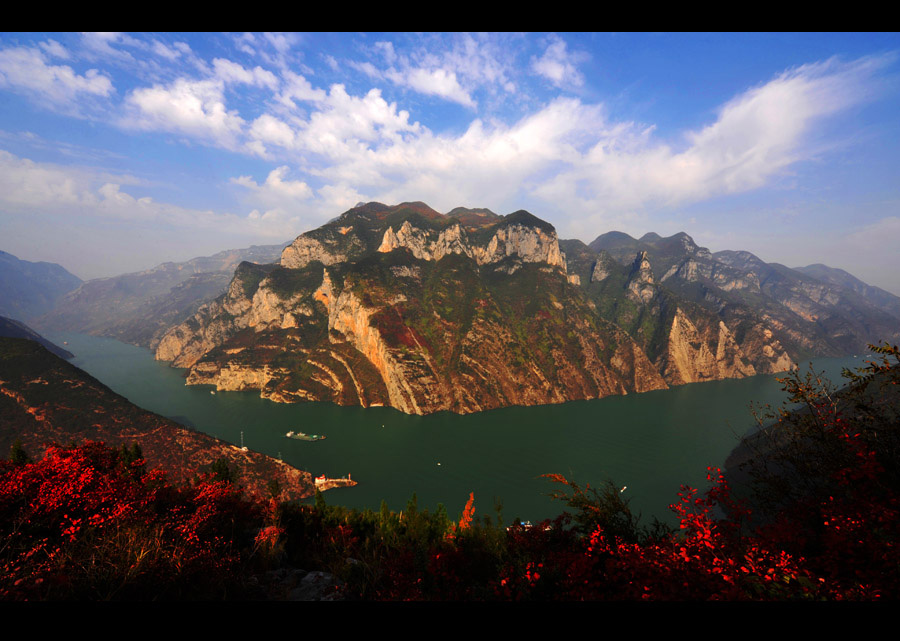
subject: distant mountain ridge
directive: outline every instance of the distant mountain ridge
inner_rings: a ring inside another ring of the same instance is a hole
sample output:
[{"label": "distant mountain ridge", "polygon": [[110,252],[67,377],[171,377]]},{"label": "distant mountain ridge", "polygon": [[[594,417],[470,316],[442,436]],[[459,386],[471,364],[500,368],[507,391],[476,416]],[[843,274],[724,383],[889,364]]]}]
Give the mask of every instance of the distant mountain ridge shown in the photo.
[{"label": "distant mountain ridge", "polygon": [[864,283],[842,271],[822,266],[794,270],[776,263],[766,263],[749,252],[725,250],[713,254],[699,246],[684,232],[665,238],[650,233],[638,240],[619,232],[599,236],[590,246],[596,250],[607,253],[621,264],[628,264],[636,251],[645,251],[660,283],[678,295],[727,317],[750,310],[768,324],[796,359],[818,356],[835,356],[863,349],[867,342],[895,339],[900,331],[900,298]]},{"label": "distant mountain ridge", "polygon": [[869,285],[845,271],[841,269],[829,267],[823,264],[813,264],[808,266],[794,268],[795,270],[824,282],[850,289],[856,292],[872,304],[900,319],[900,297],[875,286]]},{"label": "distant mountain ridge", "polygon": [[0,251],[0,315],[21,321],[27,322],[51,310],[64,295],[80,286],[83,281],[56,263],[24,261],[4,251]]},{"label": "distant mountain ridge", "polygon": [[198,257],[182,263],[165,262],[149,270],[89,281],[62,297],[54,309],[34,321],[35,326],[44,330],[81,332],[109,337],[144,347],[155,348],[159,337],[164,330],[190,316],[202,303],[211,300],[225,291],[236,267],[243,261],[272,262],[277,258],[285,245],[252,246],[248,248],[227,250],[205,257]]}]

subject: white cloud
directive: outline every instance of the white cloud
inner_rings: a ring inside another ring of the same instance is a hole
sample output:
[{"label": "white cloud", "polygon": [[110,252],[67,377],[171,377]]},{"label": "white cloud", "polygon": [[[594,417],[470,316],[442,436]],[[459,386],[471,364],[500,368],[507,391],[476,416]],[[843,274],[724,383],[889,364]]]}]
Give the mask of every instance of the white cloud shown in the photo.
[{"label": "white cloud", "polygon": [[[894,58],[876,57],[847,62],[831,60],[792,69],[733,98],[721,107],[713,122],[675,139],[660,139],[653,125],[609,121],[600,104],[586,104],[576,98],[559,98],[514,123],[475,119],[462,134],[435,134],[373,89],[363,95],[350,95],[343,84],[332,85],[328,91],[313,86],[306,77],[284,69],[279,78],[257,66],[253,71],[223,58],[213,60],[214,79],[178,81],[135,90],[126,98],[127,126],[168,131],[264,158],[290,159],[303,172],[304,180],[285,181],[287,167],[278,167],[261,186],[246,177],[234,180],[252,192],[258,211],[288,211],[286,203],[303,200],[306,209],[333,214],[336,207],[363,194],[387,202],[417,199],[443,210],[461,203],[501,208],[541,200],[547,213],[596,227],[605,216],[632,216],[656,208],[676,206],[759,188],[818,151],[810,142],[821,120],[869,97],[875,74]],[[405,70],[372,71],[422,92],[454,98],[463,105],[470,98],[456,73],[437,65],[451,59],[448,54],[421,57],[415,66],[389,43],[379,43],[380,54]],[[225,106],[224,91],[227,81],[252,84],[273,90],[273,111],[256,116],[249,122]],[[509,80],[501,63],[492,66],[483,61],[472,65],[465,77],[479,77],[499,88]],[[577,58],[558,37],[550,43],[542,60],[572,61]],[[470,52],[473,59],[489,46],[463,37],[453,52]],[[553,78],[572,84],[578,77],[563,67]],[[290,185],[299,190],[288,197],[285,191]],[[463,70],[463,56],[453,64]]]},{"label": "white cloud", "polygon": [[247,34],[242,38],[243,44],[248,46],[241,46],[242,50],[257,55],[269,65],[285,70],[293,66],[294,58],[292,51],[293,47],[299,42],[300,38],[296,33],[264,33],[255,35]]},{"label": "white cloud", "polygon": [[225,106],[222,81],[216,80],[193,81],[180,78],[167,86],[156,85],[132,91],[126,98],[127,116],[120,121],[121,126],[149,130],[159,130],[195,136],[222,147],[234,149],[245,122],[235,111],[229,111]]},{"label": "white cloud", "polygon": [[253,191],[256,201],[267,207],[289,207],[310,198],[312,194],[311,188],[303,181],[284,180],[290,169],[286,166],[280,166],[269,173],[265,182],[261,185],[252,180],[250,176],[241,176],[237,178],[232,178],[232,182]]},{"label": "white cloud", "polygon": [[232,183],[246,188],[248,192],[247,200],[255,207],[248,217],[255,224],[283,230],[283,235],[300,233],[302,220],[309,217],[310,212],[309,201],[313,196],[313,190],[303,181],[285,179],[290,169],[286,166],[281,166],[271,171],[263,184],[258,184],[249,175],[230,179]]},{"label": "white cloud", "polygon": [[580,86],[584,84],[584,77],[578,70],[576,65],[586,60],[588,55],[580,52],[569,52],[565,41],[557,36],[552,36],[549,44],[543,55],[539,58],[533,57],[531,67],[534,72],[549,80],[557,87]]},{"label": "white cloud", "polygon": [[84,32],[82,35],[82,42],[89,53],[90,57],[103,59],[106,60],[111,59],[131,63],[135,61],[134,57],[128,52],[113,46],[115,44],[141,45],[142,43],[126,35],[119,32]]},{"label": "white cloud", "polygon": [[[193,209],[158,201],[148,196],[137,197],[122,191],[123,185],[141,182],[128,175],[119,176],[82,168],[35,162],[0,149],[0,207],[7,218],[56,216],[72,222],[62,225],[91,226],[98,221],[123,220],[156,226],[166,225],[185,230],[206,230],[210,233],[226,233],[280,240],[296,235],[300,219],[297,214],[285,210],[285,204],[300,202],[312,192],[303,182],[283,180],[287,167],[274,170],[263,185],[256,185],[250,181],[247,185],[257,190],[259,201],[277,204],[276,211],[268,217],[239,216],[235,214]],[[47,230],[49,236],[59,230]]]},{"label": "white cloud", "polygon": [[375,43],[374,48],[381,53],[388,65],[393,66],[397,61],[397,56],[392,42],[386,41],[380,41]]},{"label": "white cloud", "polygon": [[[40,49],[28,47],[13,47],[0,50],[0,87],[6,87],[30,96],[41,101],[48,101],[58,108],[65,108],[75,113],[79,113],[78,100],[85,96],[107,97],[115,91],[110,78],[95,69],[90,69],[80,76],[70,66],[48,64],[47,57]],[[58,52],[60,45],[50,40],[51,44],[42,48]]]},{"label": "white cloud", "polygon": [[405,84],[419,92],[428,95],[435,95],[471,108],[476,108],[476,104],[467,91],[460,86],[455,72],[440,68],[429,70],[418,68],[409,71],[404,80]]},{"label": "white cloud", "polygon": [[[252,143],[261,143],[279,146],[287,149],[291,149],[295,147],[296,136],[293,129],[286,123],[268,114],[264,114],[253,122],[249,132],[250,136],[254,139]],[[264,146],[257,148],[265,150]]]},{"label": "white cloud", "polygon": [[[349,65],[373,79],[384,79],[384,74],[375,65],[368,61],[360,62],[350,60]],[[403,79],[398,76],[398,79],[402,80]]]},{"label": "white cloud", "polygon": [[50,164],[36,163],[30,160],[21,158],[0,149],[0,198],[5,210],[13,210],[21,208],[36,208],[48,206],[68,206],[84,204],[89,205],[96,204],[96,198],[89,189],[89,177],[82,172],[69,170]]},{"label": "white cloud", "polygon": [[264,39],[279,52],[282,54],[288,52],[291,46],[297,42],[296,34],[267,32],[263,34]]},{"label": "white cloud", "polygon": [[158,55],[172,61],[174,61],[180,57],[184,52],[174,47],[170,47],[163,43],[157,40],[153,40],[152,51]]},{"label": "white cloud", "polygon": [[414,137],[348,157],[346,162],[323,169],[320,176],[331,184],[341,186],[370,187],[375,198],[387,202],[421,199],[443,211],[459,204],[500,203],[514,204],[523,188],[547,172],[552,172],[562,164],[577,161],[584,137],[602,123],[600,109],[570,99],[555,101],[539,112],[523,119],[511,126],[494,123],[490,126],[477,119],[460,137],[437,136],[426,130]]},{"label": "white cloud", "polygon": [[309,102],[318,102],[324,100],[327,95],[325,91],[321,89],[314,89],[308,80],[304,77],[288,70],[282,73],[284,84],[281,93],[276,97],[277,101],[291,109],[297,107],[294,101]]},{"label": "white cloud", "polygon": [[48,55],[64,59],[69,59],[71,56],[67,49],[55,40],[51,39],[47,41],[39,43],[39,45]]},{"label": "white cloud", "polygon": [[[596,228],[605,216],[625,217],[661,207],[683,205],[718,196],[744,192],[766,185],[793,165],[820,152],[809,142],[821,121],[868,97],[874,74],[890,61],[886,58],[869,58],[847,63],[831,60],[789,70],[767,83],[744,92],[722,106],[714,122],[673,141],[657,139],[655,127],[631,122],[610,122],[599,105],[588,105],[577,99],[558,99],[513,125],[475,120],[462,135],[436,135],[424,127],[376,130],[370,117],[359,117],[363,102],[379,103],[383,114],[394,113],[377,94],[361,100],[333,87],[328,99],[294,135],[294,148],[320,153],[329,160],[310,171],[324,182],[316,194],[336,205],[331,195],[353,189],[385,202],[420,199],[442,210],[463,202],[499,207],[540,199],[551,212]],[[401,111],[392,118],[407,123]]]},{"label": "white cloud", "polygon": [[385,101],[378,89],[372,89],[363,97],[350,96],[342,84],[333,85],[327,94],[321,90],[315,90],[299,75],[291,81],[292,87],[283,96],[302,97],[313,102],[317,108],[306,121],[293,115],[290,124],[270,114],[264,114],[255,120],[249,131],[255,154],[265,149],[265,145],[277,145],[289,150],[319,155],[332,160],[347,160],[360,153],[365,153],[370,144],[391,144],[399,141],[404,133],[414,134],[422,130],[419,123],[409,123],[409,113],[404,110],[398,111],[396,104]]},{"label": "white cloud", "polygon": [[679,151],[663,143],[654,143],[649,136],[635,137],[633,145],[617,147],[608,141],[599,142],[587,156],[582,175],[593,179],[599,197],[612,197],[628,207],[652,203],[681,204],[723,194],[738,193],[762,186],[787,167],[812,155],[814,151],[805,144],[807,136],[820,120],[866,98],[865,85],[885,60],[864,59],[850,63],[841,63],[836,60],[802,66],[784,73],[764,85],[749,90],[733,99],[722,107],[714,123],[686,136],[687,147]]},{"label": "white cloud", "polygon": [[393,43],[386,41],[376,42],[372,50],[388,66],[382,70],[370,61],[352,61],[349,65],[373,79],[386,79],[399,86],[407,87],[425,95],[435,96],[474,109],[478,105],[472,94],[476,89],[485,88],[492,93],[499,90],[511,93],[516,91],[516,85],[509,77],[514,73],[515,57],[508,47],[500,46],[497,36],[461,34],[453,37],[448,44],[442,36],[434,36],[409,53],[398,53]]},{"label": "white cloud", "polygon": [[454,40],[451,48],[440,55],[445,65],[456,72],[460,78],[477,86],[485,86],[490,89],[501,88],[507,92],[515,92],[515,85],[509,77],[515,74],[516,61],[514,52],[515,48],[507,42],[499,40],[499,36],[462,34]]},{"label": "white cloud", "polygon": [[262,87],[266,87],[274,91],[278,88],[278,80],[273,73],[258,66],[251,70],[246,69],[240,64],[221,58],[215,58],[213,62],[214,73],[216,77],[226,83],[242,83]]}]

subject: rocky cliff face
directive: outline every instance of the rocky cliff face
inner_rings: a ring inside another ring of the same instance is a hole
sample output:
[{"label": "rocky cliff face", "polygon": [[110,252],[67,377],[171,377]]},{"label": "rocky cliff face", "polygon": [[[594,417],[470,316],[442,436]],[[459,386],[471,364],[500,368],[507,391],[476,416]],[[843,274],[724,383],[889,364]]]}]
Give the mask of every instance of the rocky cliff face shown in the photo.
[{"label": "rocky cliff face", "polygon": [[[625,242],[631,237],[621,234],[612,236],[613,254],[603,249],[597,251],[577,241],[563,242],[570,273],[590,275],[583,288],[601,316],[615,323],[634,338],[669,385],[778,372],[791,367],[791,357],[764,320],[750,313],[739,313],[729,308],[713,308],[695,303],[690,297],[679,296],[654,277],[654,250],[639,248],[627,263],[624,254],[636,245]],[[668,240],[649,234],[643,238],[675,247],[677,252],[690,252],[682,263],[670,260],[669,279],[688,263],[701,264],[708,252],[698,247],[684,234]],[[611,257],[617,253],[622,257],[618,263]],[[665,260],[656,263],[665,265]]]},{"label": "rocky cliff face", "polygon": [[[517,404],[532,405],[660,389],[673,385],[780,371],[791,367],[791,329],[774,311],[799,315],[786,304],[754,305],[733,295],[764,297],[768,281],[760,264],[742,267],[718,260],[684,233],[668,239],[649,234],[637,242],[623,234],[613,237],[612,249],[594,249],[576,241],[559,241],[553,227],[522,210],[502,217],[485,210],[456,209],[445,217],[419,202],[392,207],[373,202],[352,209],[325,226],[302,235],[283,251],[279,265],[240,264],[226,293],[165,334],[155,355],[189,370],[187,384],[211,384],[222,390],[258,389],[263,397],[281,401],[320,400],[365,406],[387,405],[408,413],[422,414],[445,410],[464,413]],[[807,300],[833,304],[828,288],[806,291],[797,309]],[[623,265],[614,258],[637,247]]]},{"label": "rocky cliff face", "polygon": [[384,253],[403,248],[409,250],[417,259],[438,261],[450,254],[464,255],[474,260],[479,265],[498,263],[509,256],[523,262],[540,263],[560,268],[564,273],[566,268],[555,231],[536,226],[525,219],[531,215],[526,212],[517,212],[511,215],[518,221],[498,227],[490,236],[486,244],[471,240],[459,222],[439,231],[422,229],[411,224],[409,220],[404,221],[395,233],[393,227],[387,228],[377,251]]}]

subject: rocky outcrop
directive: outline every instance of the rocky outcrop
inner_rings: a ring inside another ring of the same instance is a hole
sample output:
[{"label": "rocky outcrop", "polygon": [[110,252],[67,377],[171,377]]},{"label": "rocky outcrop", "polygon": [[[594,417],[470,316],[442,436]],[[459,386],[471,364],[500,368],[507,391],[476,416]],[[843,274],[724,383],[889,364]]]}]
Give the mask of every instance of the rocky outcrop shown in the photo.
[{"label": "rocky outcrop", "polygon": [[760,292],[760,283],[758,275],[753,272],[742,273],[711,260],[707,252],[706,256],[707,260],[699,260],[693,257],[672,266],[660,280],[661,284],[674,277],[689,282],[709,281],[713,283],[724,291],[745,290],[756,293]]},{"label": "rocky outcrop", "polygon": [[171,361],[174,367],[191,367],[203,356],[223,343],[240,329],[240,323],[226,311],[223,302],[215,301],[204,306],[191,318],[166,332],[158,344],[155,354],[156,360]]},{"label": "rocky outcrop", "polygon": [[[156,357],[190,369],[186,384],[210,384],[221,390],[259,389],[262,396],[278,401],[327,400],[342,403],[388,405],[407,413],[421,414],[444,410],[464,413],[515,404],[541,404],[664,388],[667,384],[641,349],[619,328],[592,318],[591,308],[571,286],[580,284],[579,276],[566,274],[566,263],[553,230],[540,221],[532,225],[521,213],[516,220],[486,218],[489,227],[481,232],[482,244],[475,243],[459,222],[427,229],[407,219],[381,231],[381,241],[370,256],[383,256],[384,271],[344,260],[321,267],[339,256],[333,251],[310,235],[292,245],[298,253],[285,251],[289,263],[302,253],[303,267],[281,268],[261,273],[248,265],[238,272],[225,295],[165,334]],[[497,265],[505,279],[475,295],[462,286],[483,266]],[[516,310],[522,301],[532,301],[536,309],[528,315]],[[341,220],[341,239],[354,233],[350,225]],[[401,278],[401,290],[391,278]],[[458,255],[456,262],[441,259]]]},{"label": "rocky outcrop", "polygon": [[591,273],[590,282],[600,282],[604,280],[608,277],[610,272],[603,262],[604,261],[597,260],[594,264],[593,268]]},{"label": "rocky outcrop", "polygon": [[655,296],[655,290],[652,269],[649,261],[647,258],[647,252],[642,251],[638,253],[633,263],[627,287],[627,295],[636,302],[646,304]]},{"label": "rocky outcrop", "polygon": [[477,246],[472,249],[473,256],[479,265],[498,262],[507,256],[515,256],[526,262],[539,262],[554,266],[566,271],[566,265],[558,244],[556,233],[524,225],[511,225],[497,230],[486,246],[482,247]]},{"label": "rocky outcrop", "polygon": [[325,236],[320,239],[306,234],[300,236],[290,245],[283,250],[280,262],[281,266],[294,269],[301,268],[314,261],[320,262],[326,265],[330,265],[348,260],[355,250],[361,249],[361,245],[353,234],[347,234],[353,227],[342,227],[337,229],[338,238]]},{"label": "rocky outcrop", "polygon": [[711,341],[679,308],[672,323],[668,339],[668,348],[663,373],[668,381],[676,384],[697,382],[727,378],[739,378],[756,374],[756,368],[749,362],[730,331],[723,322],[719,321],[717,336]]},{"label": "rocky outcrop", "polygon": [[390,226],[385,232],[382,242],[377,251],[382,252],[389,252],[401,248],[409,249],[416,258],[426,260],[439,260],[449,254],[463,254],[471,257],[465,233],[459,224],[454,224],[436,234],[436,239],[434,233],[415,227],[407,220],[400,227],[396,234]]},{"label": "rocky outcrop", "polygon": [[424,260],[439,260],[448,254],[461,254],[473,259],[480,265],[497,263],[508,257],[514,257],[524,262],[538,262],[561,268],[565,272],[566,266],[564,257],[560,250],[556,233],[521,224],[516,224],[499,227],[484,246],[471,242],[459,223],[453,224],[438,232],[426,230],[413,226],[407,219],[396,232],[391,226],[386,229],[377,251],[385,253],[401,248],[407,249],[417,258]]}]

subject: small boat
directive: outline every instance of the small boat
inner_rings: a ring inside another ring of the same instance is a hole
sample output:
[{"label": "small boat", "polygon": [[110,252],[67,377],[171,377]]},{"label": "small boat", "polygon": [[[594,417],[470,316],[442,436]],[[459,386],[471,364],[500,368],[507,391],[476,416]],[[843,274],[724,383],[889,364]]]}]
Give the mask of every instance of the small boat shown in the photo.
[{"label": "small boat", "polygon": [[315,441],[322,440],[326,438],[324,435],[308,434],[301,432],[288,431],[285,436],[289,438],[297,440],[310,441]]},{"label": "small boat", "polygon": [[214,390],[210,390],[210,394],[213,395],[217,394],[216,393],[216,391]]}]

